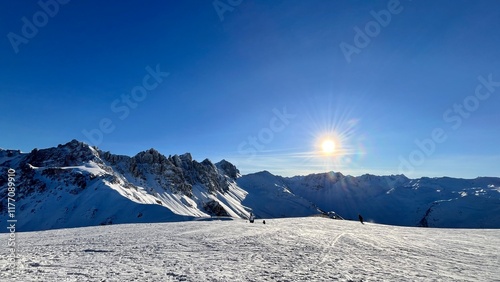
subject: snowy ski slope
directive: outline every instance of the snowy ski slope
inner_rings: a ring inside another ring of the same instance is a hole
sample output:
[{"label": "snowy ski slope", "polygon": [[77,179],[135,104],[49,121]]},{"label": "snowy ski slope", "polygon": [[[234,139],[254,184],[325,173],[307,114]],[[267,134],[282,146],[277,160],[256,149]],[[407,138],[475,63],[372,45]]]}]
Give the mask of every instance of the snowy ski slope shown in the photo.
[{"label": "snowy ski slope", "polygon": [[[500,229],[438,229],[390,226],[313,217],[304,218],[268,219],[265,225],[258,219],[253,225],[241,219],[221,221],[199,221],[171,223],[114,225],[22,233],[17,234],[18,253],[19,258],[15,269],[7,265],[6,248],[1,248],[0,281],[334,281],[500,281]],[[0,234],[0,242],[7,244],[7,234]]]}]

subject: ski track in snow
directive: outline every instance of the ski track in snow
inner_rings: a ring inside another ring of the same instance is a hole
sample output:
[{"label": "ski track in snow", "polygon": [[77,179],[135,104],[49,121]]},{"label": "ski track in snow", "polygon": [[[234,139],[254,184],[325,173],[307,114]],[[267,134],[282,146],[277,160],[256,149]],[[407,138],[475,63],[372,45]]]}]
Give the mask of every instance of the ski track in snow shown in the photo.
[{"label": "ski track in snow", "polygon": [[312,218],[268,219],[265,225],[258,219],[254,225],[242,220],[117,225],[21,233],[16,234],[18,259],[15,269],[11,269],[6,260],[8,234],[0,234],[0,240],[5,247],[0,248],[0,281],[259,281],[500,281],[500,230],[484,229],[433,229],[390,226],[310,217]]}]

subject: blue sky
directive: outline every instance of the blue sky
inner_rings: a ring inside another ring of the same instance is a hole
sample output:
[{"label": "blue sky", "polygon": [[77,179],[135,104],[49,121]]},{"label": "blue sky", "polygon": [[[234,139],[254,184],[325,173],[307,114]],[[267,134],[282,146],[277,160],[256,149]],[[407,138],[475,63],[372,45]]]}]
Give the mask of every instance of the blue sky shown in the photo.
[{"label": "blue sky", "polygon": [[[77,139],[118,154],[132,155],[152,147],[166,155],[190,152],[196,160],[230,160],[244,173],[266,170],[284,176],[332,171],[353,175],[403,173],[410,177],[447,176],[470,178],[481,176],[500,176],[500,111],[500,3],[496,1],[250,1],[71,1],[41,0],[42,6],[36,1],[4,1],[0,3],[0,95],[1,99],[0,147],[28,151],[34,148],[46,148]],[[320,144],[327,138],[335,143],[335,152],[326,154]]]}]

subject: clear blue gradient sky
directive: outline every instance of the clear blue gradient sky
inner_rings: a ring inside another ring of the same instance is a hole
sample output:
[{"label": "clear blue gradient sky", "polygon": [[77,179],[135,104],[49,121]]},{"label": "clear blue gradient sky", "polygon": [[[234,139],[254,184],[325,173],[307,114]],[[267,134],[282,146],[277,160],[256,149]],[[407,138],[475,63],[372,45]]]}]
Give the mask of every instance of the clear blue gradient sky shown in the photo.
[{"label": "clear blue gradient sky", "polygon": [[[500,1],[300,1],[211,1],[69,1],[41,0],[42,6],[35,1],[0,1],[0,113],[0,148],[27,150],[54,146],[77,139],[118,154],[131,155],[153,147],[165,155],[189,152],[199,161],[208,158],[215,162],[224,158],[235,164],[244,174],[264,170],[286,176],[333,170],[352,175],[405,173],[408,177],[447,176],[470,178],[481,176],[500,176]],[[326,138],[334,139],[336,151],[329,155],[321,152],[321,142]]]}]

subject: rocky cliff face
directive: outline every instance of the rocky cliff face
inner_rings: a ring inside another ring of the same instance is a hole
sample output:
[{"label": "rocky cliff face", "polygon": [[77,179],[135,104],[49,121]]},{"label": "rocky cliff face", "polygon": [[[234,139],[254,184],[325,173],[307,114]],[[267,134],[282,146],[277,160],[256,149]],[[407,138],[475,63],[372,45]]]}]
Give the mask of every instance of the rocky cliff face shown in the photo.
[{"label": "rocky cliff face", "polygon": [[[98,218],[99,213],[107,215],[103,222],[92,222],[87,225],[95,225],[112,221],[118,217],[106,207],[100,207],[89,200],[97,195],[99,191],[113,192],[110,200],[120,197],[139,204],[159,205],[176,214],[187,217],[192,216],[222,216],[247,217],[248,209],[236,201],[231,190],[237,189],[235,179],[240,172],[226,160],[214,165],[209,159],[199,162],[193,160],[190,154],[176,155],[167,157],[152,149],[141,152],[132,157],[116,155],[109,152],[104,152],[81,142],[74,140],[69,143],[52,148],[38,150],[34,149],[29,153],[11,150],[0,150],[0,171],[7,171],[10,167],[16,171],[16,198],[19,214],[30,218],[49,209],[65,210],[65,213],[54,218],[44,219],[50,222],[49,228],[79,226],[78,222],[68,223],[71,212],[77,209],[86,209],[84,218]],[[0,174],[0,215],[6,220],[7,202],[7,173]],[[54,207],[47,207],[46,197],[69,200],[56,203]],[[140,218],[146,221],[155,220],[159,216],[150,216],[149,220],[141,213]],[[32,223],[29,228],[36,229]]]},{"label": "rocky cliff face", "polygon": [[[101,153],[103,159],[110,167],[115,168],[123,175],[131,175],[135,179],[131,182],[138,183],[145,183],[152,180],[160,187],[167,191],[192,196],[193,185],[200,185],[206,188],[209,193],[214,193],[219,192],[224,193],[229,190],[229,183],[236,178],[239,173],[235,166],[226,161],[214,165],[210,160],[206,159],[200,163],[192,159],[190,154],[177,155],[166,157],[154,149],[150,149],[139,153],[133,157],[122,156],[114,155],[108,152]],[[221,170],[216,166],[221,165]]]},{"label": "rocky cliff face", "polygon": [[[8,150],[0,151],[0,159],[5,160],[0,164],[3,169],[15,168],[20,180],[18,193],[20,197],[33,192],[44,192],[47,188],[47,183],[40,180],[42,176],[50,181],[61,185],[78,187],[82,189],[86,187],[89,181],[99,176],[107,179],[112,183],[120,183],[119,178],[127,185],[135,186],[142,184],[149,184],[153,183],[167,191],[174,193],[192,196],[192,185],[200,185],[206,188],[209,193],[227,192],[229,188],[229,182],[235,179],[235,175],[239,173],[233,165],[225,161],[221,162],[221,169],[207,159],[200,163],[193,160],[190,154],[177,155],[166,157],[153,149],[141,152],[133,157],[122,156],[100,151],[81,142],[74,140],[69,143],[52,148],[39,150],[35,149],[27,154],[23,154],[19,151]],[[85,173],[81,171],[76,172],[70,168],[91,164],[95,166],[108,175]],[[5,185],[7,181],[6,174],[0,176],[0,186]]]},{"label": "rocky cliff face", "polygon": [[[46,191],[49,185],[42,179],[47,179],[54,183],[59,183],[56,188],[58,188],[63,185],[74,186],[73,193],[77,193],[78,188],[84,189],[88,180],[95,176],[86,174],[76,173],[74,171],[62,169],[62,167],[68,167],[81,165],[82,163],[95,162],[96,164],[103,165],[96,150],[81,142],[74,140],[66,144],[53,148],[39,150],[34,148],[29,154],[24,154],[19,151],[7,150],[0,150],[0,169],[5,172],[10,168],[15,169],[17,178],[16,186],[16,190],[17,199],[21,199],[33,193],[40,193]],[[0,174],[0,188],[7,184],[7,174]],[[6,204],[3,200],[0,205]],[[40,166],[45,169],[39,170]]]}]

